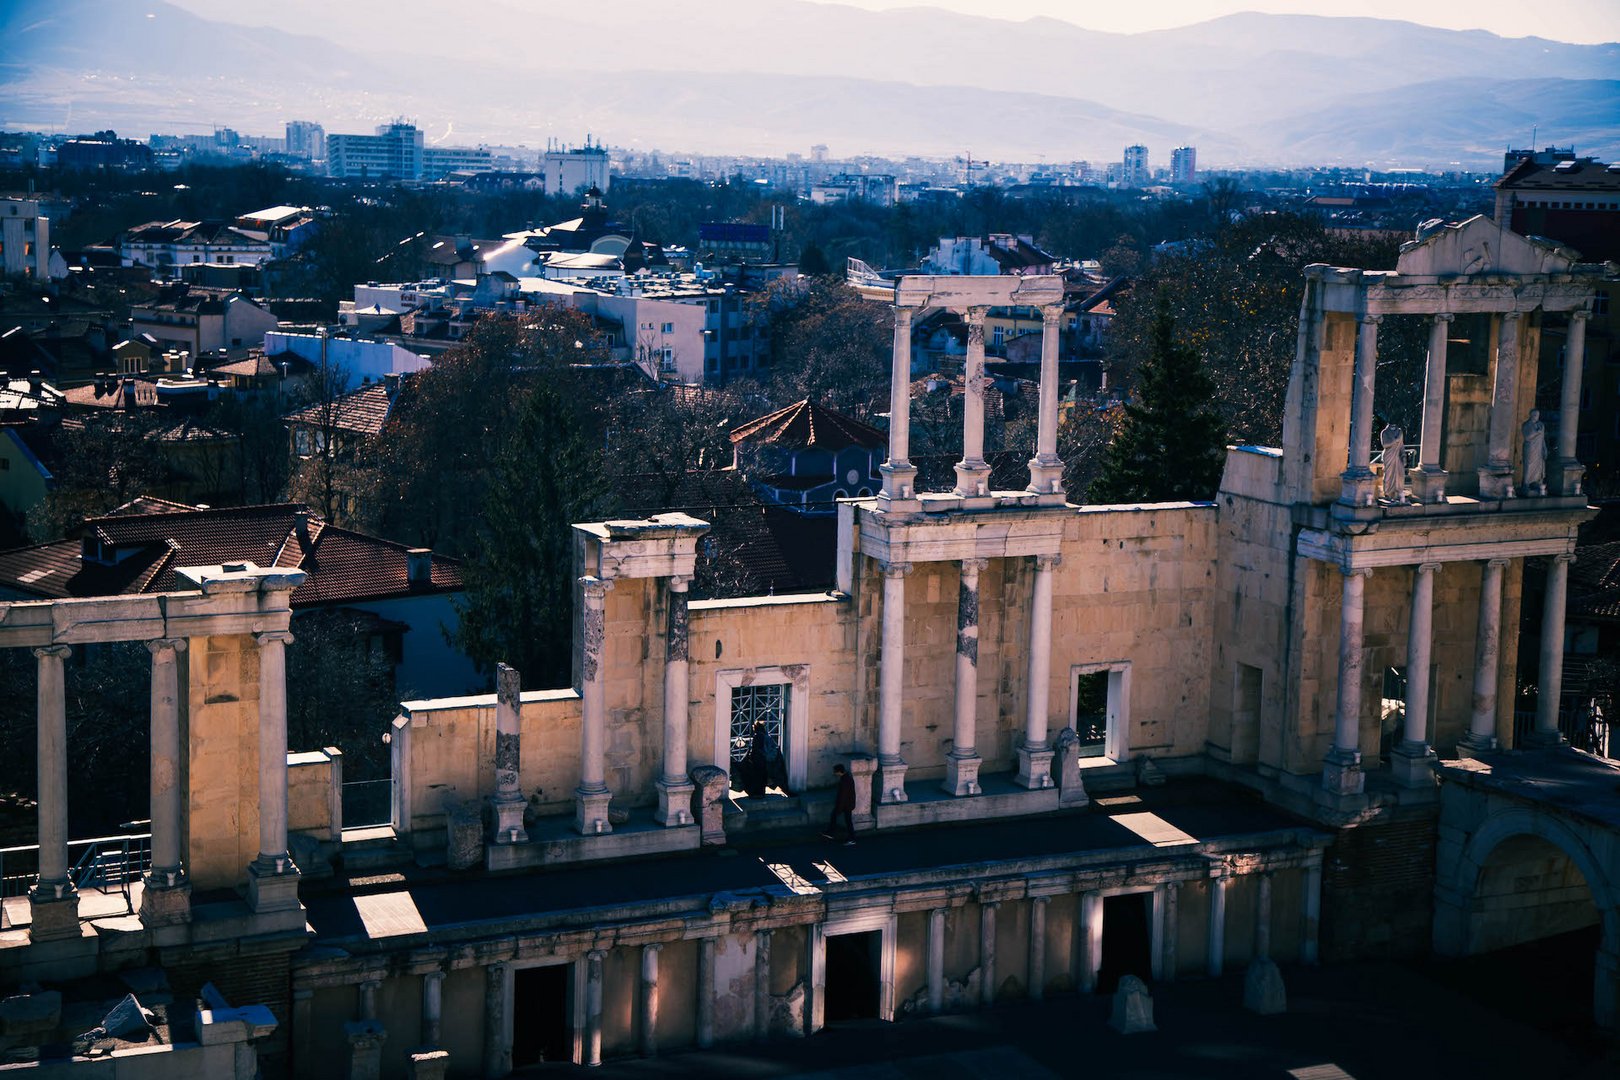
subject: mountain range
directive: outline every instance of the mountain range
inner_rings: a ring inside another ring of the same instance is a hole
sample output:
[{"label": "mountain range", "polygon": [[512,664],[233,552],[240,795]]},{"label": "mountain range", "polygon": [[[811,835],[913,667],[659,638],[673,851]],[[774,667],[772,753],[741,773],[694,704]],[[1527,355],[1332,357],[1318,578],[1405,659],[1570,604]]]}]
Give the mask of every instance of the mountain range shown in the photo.
[{"label": "mountain range", "polygon": [[0,12],[0,127],[54,130],[207,131],[216,123],[255,133],[278,133],[286,119],[317,119],[330,131],[364,131],[394,116],[411,116],[438,142],[540,143],[551,136],[577,141],[588,132],[612,145],[703,153],[781,154],[827,143],[835,155],[958,155],[1024,161],[1117,160],[1124,144],[1143,141],[1162,163],[1174,145],[1197,145],[1201,164],[1495,165],[1505,146],[1554,142],[1609,159],[1620,153],[1620,44],[1578,45],[1373,19],[1240,14],[1178,29],[1126,35],[1096,32],[1054,19],[998,20],[920,7],[879,11],[796,0],[708,0],[699,6],[656,0],[605,0],[569,7],[543,0],[471,0],[451,7],[433,0],[144,0],[11,0]]}]

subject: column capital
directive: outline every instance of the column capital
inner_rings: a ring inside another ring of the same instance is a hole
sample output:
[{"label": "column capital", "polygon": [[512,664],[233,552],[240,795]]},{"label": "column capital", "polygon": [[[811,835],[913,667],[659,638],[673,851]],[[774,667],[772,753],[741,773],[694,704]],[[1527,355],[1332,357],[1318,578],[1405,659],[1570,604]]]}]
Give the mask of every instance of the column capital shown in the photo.
[{"label": "column capital", "polygon": [[757,928],[754,932],[756,939],[763,939],[769,941],[774,931],[770,928]]},{"label": "column capital", "polygon": [[1035,565],[1038,570],[1049,571],[1061,564],[1062,560],[1062,555],[1055,553],[1049,553],[1045,554],[1038,554],[1034,556]]},{"label": "column capital", "polygon": [[1577,561],[1577,555],[1573,553],[1561,553],[1552,557],[1552,561],[1556,563],[1570,564]]},{"label": "column capital", "polygon": [[423,973],[422,978],[426,981],[441,981],[445,978],[447,973],[441,968],[437,969],[433,969]]},{"label": "column capital", "polygon": [[1456,317],[1454,313],[1449,312],[1435,313],[1432,318],[1435,323],[1446,324],[1453,323]]},{"label": "column capital", "polygon": [[1569,319],[1573,322],[1584,322],[1588,320],[1592,313],[1589,309],[1585,308],[1572,309],[1568,314]]},{"label": "column capital", "polygon": [[1500,569],[1507,567],[1513,561],[1509,558],[1501,557],[1496,557],[1485,561],[1485,566]]},{"label": "column capital", "polygon": [[975,575],[987,568],[989,560],[986,558],[969,558],[960,560],[960,566],[964,572],[972,571]]},{"label": "column capital", "polygon": [[1417,563],[1413,570],[1420,574],[1432,574],[1438,571],[1442,564],[1438,562],[1430,561]]},{"label": "column capital", "polygon": [[1383,321],[1384,317],[1382,314],[1369,313],[1364,312],[1358,316],[1358,323],[1364,326],[1371,326],[1376,328]]},{"label": "column capital", "polygon": [[602,600],[606,594],[613,586],[613,580],[594,576],[586,575],[578,579],[584,596],[588,600]]},{"label": "column capital", "polygon": [[600,964],[604,961],[607,954],[606,950],[597,948],[587,951],[586,958],[593,963]]},{"label": "column capital", "polygon": [[1342,564],[1337,567],[1344,577],[1348,578],[1356,576],[1370,577],[1373,572],[1373,568],[1369,567],[1354,567]]},{"label": "column capital", "polygon": [[692,575],[672,575],[667,579],[669,589],[672,591],[682,592],[687,591],[693,579]]},{"label": "column capital", "polygon": [[656,953],[660,952],[663,947],[663,943],[657,942],[650,942],[643,945],[643,951],[646,952]]},{"label": "column capital", "polygon": [[879,560],[879,566],[882,573],[886,578],[902,578],[912,572],[913,566],[910,562],[896,561],[885,561]]},{"label": "column capital", "polygon": [[915,309],[903,306],[895,305],[893,309],[897,325],[902,324],[909,325],[913,320]]},{"label": "column capital", "polygon": [[290,631],[279,630],[275,631],[265,631],[257,632],[253,635],[256,641],[261,647],[267,644],[276,643],[283,645],[291,644],[295,640]]},{"label": "column capital", "polygon": [[981,325],[991,309],[987,306],[970,306],[962,310],[968,326]]},{"label": "column capital", "polygon": [[188,647],[188,639],[183,638],[162,638],[146,640],[145,644],[149,651],[156,657],[161,653],[168,653],[173,654],[186,651]]},{"label": "column capital", "polygon": [[984,900],[980,902],[981,911],[989,911],[993,912],[998,910],[1001,905],[1001,900]]},{"label": "column capital", "polygon": [[1041,311],[1043,323],[1046,327],[1057,328],[1065,311],[1063,304],[1041,306]]},{"label": "column capital", "polygon": [[1030,905],[1039,906],[1044,906],[1050,901],[1051,897],[1047,894],[1028,897]]},{"label": "column capital", "polygon": [[1524,313],[1519,311],[1508,311],[1501,313],[1501,318],[1505,321],[1518,321]]},{"label": "column capital", "polygon": [[37,647],[32,650],[35,657],[41,659],[51,658],[64,660],[72,655],[72,647],[64,644],[57,644]]}]

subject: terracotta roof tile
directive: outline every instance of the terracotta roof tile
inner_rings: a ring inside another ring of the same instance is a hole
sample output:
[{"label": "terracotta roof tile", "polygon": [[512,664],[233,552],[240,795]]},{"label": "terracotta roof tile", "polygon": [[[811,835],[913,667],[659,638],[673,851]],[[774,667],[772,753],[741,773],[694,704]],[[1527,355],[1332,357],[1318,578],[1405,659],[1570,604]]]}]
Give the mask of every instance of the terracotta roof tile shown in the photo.
[{"label": "terracotta roof tile", "polygon": [[886,446],[886,436],[870,426],[844,414],[804,399],[776,412],[752,421],[732,430],[729,437],[732,443],[752,442],[787,449],[815,448],[835,451],[851,446],[878,448]]}]

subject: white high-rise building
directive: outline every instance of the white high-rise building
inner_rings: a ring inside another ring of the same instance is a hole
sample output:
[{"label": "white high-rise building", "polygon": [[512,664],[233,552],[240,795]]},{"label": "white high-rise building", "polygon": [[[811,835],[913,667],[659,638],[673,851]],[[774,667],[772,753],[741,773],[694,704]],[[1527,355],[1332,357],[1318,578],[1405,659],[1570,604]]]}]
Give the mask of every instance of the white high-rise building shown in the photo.
[{"label": "white high-rise building", "polygon": [[604,193],[608,191],[610,180],[608,151],[598,143],[593,144],[588,136],[585,146],[565,149],[560,147],[547,150],[542,159],[546,193],[554,195],[568,195],[592,188]]},{"label": "white high-rise building", "polygon": [[327,138],[328,172],[333,177],[351,179],[387,179],[413,181],[423,179],[424,134],[412,124],[398,121],[378,127],[375,135],[356,135],[334,134]]},{"label": "white high-rise building", "polygon": [[286,153],[312,161],[323,161],[326,157],[326,137],[323,126],[315,122],[294,120],[286,123],[285,130],[285,145]]},{"label": "white high-rise building", "polygon": [[1144,145],[1136,144],[1125,148],[1122,166],[1121,184],[1128,187],[1145,187],[1152,177],[1149,170],[1148,149]]},{"label": "white high-rise building", "polygon": [[1196,182],[1196,148],[1191,146],[1185,146],[1174,149],[1172,153],[1170,173],[1171,182],[1177,184],[1190,184]]}]

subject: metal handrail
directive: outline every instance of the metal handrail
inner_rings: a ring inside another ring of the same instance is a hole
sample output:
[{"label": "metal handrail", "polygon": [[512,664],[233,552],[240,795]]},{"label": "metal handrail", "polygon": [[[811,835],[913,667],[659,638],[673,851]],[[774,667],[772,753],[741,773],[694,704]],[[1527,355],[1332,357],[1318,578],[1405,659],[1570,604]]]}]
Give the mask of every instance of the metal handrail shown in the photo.
[{"label": "metal handrail", "polygon": [[[76,888],[114,889],[124,895],[127,905],[132,903],[128,885],[150,869],[151,832],[142,832],[70,841],[68,845],[70,860],[70,877]],[[0,899],[25,895],[38,878],[39,844],[0,848]]]}]

